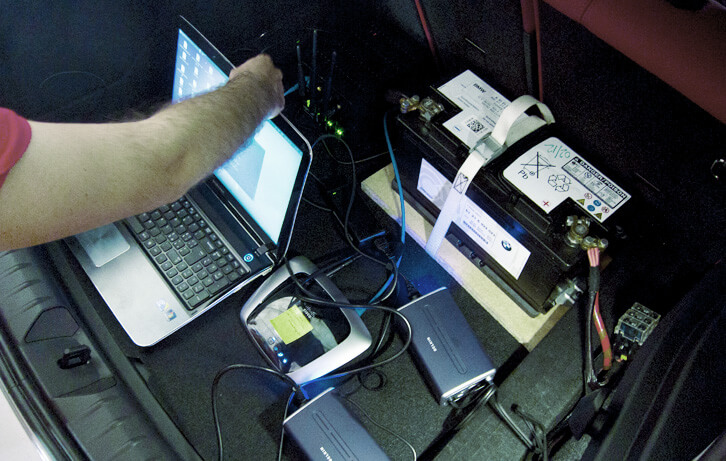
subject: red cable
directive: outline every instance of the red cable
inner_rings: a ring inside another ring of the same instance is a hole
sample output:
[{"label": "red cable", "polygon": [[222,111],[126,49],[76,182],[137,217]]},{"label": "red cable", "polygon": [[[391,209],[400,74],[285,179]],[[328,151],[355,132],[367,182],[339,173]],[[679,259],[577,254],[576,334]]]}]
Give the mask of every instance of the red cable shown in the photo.
[{"label": "red cable", "polygon": [[601,344],[603,356],[603,370],[610,370],[612,363],[612,353],[610,340],[599,309],[599,292],[596,296],[592,314],[595,325]]},{"label": "red cable", "polygon": [[430,49],[435,60],[438,65],[438,58],[434,44],[432,36],[429,29],[428,25],[420,0],[414,0],[415,2],[421,24],[428,42]]},{"label": "red cable", "polygon": [[598,267],[599,265],[599,249],[596,247],[592,248],[588,248],[587,253],[591,268],[592,267]]},{"label": "red cable", "polygon": [[538,88],[539,92],[539,100],[544,102],[543,74],[542,61],[541,33],[539,9],[539,0],[532,0],[533,6],[535,29],[535,34],[537,57]]},{"label": "red cable", "polygon": [[[612,352],[611,345],[605,325],[600,312],[599,303],[599,292],[596,294],[592,312],[592,315],[601,344],[603,356],[603,370],[610,370],[612,363]],[[591,267],[599,267],[599,249],[595,247],[587,250],[588,257]]]}]

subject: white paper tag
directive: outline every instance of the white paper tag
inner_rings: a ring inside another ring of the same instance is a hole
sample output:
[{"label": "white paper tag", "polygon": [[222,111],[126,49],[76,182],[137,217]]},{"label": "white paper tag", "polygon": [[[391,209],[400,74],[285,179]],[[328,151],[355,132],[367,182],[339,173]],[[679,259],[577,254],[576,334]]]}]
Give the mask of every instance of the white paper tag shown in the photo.
[{"label": "white paper tag", "polygon": [[[437,89],[459,107],[462,111],[442,124],[446,128],[467,146],[471,149],[475,147],[481,139],[492,132],[507,107],[516,106],[471,71],[467,70]],[[520,120],[527,118],[526,114],[518,113],[509,122],[509,126],[503,127],[505,136],[509,131],[511,125]],[[520,105],[524,106],[536,100],[521,101]],[[504,144],[505,139],[496,139],[500,144]],[[512,107],[517,113],[519,107]],[[521,96],[518,100],[525,98]]]},{"label": "white paper tag", "polygon": [[602,223],[630,199],[630,195],[580,156],[558,138],[550,137],[524,153],[505,169],[503,174],[506,179],[548,214],[569,197],[591,216]]},{"label": "white paper tag", "polygon": [[[514,277],[518,279],[531,253],[499,224],[471,200],[467,196],[462,196],[458,216],[453,216],[451,221],[459,226],[473,241],[493,258]],[[450,181],[426,160],[422,159],[417,189],[441,210],[452,186]]]},{"label": "white paper tag", "polygon": [[479,140],[492,131],[503,110],[509,105],[510,101],[503,96],[471,71],[467,70],[437,89],[463,111],[442,124],[470,148],[474,147]]},{"label": "white paper tag", "polygon": [[460,108],[464,110],[470,109],[482,115],[489,125],[493,128],[499,116],[506,106],[511,102],[495,90],[470,70],[467,70],[438,88],[438,90]]}]

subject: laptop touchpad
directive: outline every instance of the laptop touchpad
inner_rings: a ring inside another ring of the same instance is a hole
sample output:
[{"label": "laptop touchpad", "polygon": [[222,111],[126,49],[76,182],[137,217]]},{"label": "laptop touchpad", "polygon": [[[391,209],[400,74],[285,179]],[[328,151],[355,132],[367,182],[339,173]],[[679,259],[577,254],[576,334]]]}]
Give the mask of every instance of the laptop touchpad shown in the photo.
[{"label": "laptop touchpad", "polygon": [[96,267],[101,267],[114,259],[129,250],[130,246],[123,236],[114,224],[109,224],[98,228],[90,230],[76,236],[78,241]]}]

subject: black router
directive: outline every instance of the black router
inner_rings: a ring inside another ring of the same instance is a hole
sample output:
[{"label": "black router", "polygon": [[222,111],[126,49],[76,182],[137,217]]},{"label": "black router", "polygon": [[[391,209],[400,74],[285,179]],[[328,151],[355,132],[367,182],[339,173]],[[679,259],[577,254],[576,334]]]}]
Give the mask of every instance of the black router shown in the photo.
[{"label": "black router", "polygon": [[[296,46],[298,88],[298,92],[302,100],[305,111],[315,119],[326,130],[337,136],[342,136],[343,130],[333,118],[338,108],[333,99],[332,89],[334,72],[336,67],[337,57],[337,51],[332,51],[330,58],[330,65],[327,75],[319,78],[318,51],[318,30],[316,29],[313,34],[310,70],[310,74],[307,78],[304,72],[301,45]],[[323,80],[324,84],[317,81]]]}]

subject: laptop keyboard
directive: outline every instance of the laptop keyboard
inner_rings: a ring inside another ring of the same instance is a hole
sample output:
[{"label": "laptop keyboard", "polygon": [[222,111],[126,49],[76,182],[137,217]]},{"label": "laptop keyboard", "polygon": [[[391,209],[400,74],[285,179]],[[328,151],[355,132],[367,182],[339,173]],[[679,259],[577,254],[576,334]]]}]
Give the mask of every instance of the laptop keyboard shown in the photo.
[{"label": "laptop keyboard", "polygon": [[192,310],[206,302],[248,273],[246,268],[230,250],[189,200],[184,198],[154,210],[125,219],[134,235],[182,301],[187,309]]}]

